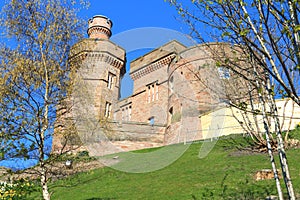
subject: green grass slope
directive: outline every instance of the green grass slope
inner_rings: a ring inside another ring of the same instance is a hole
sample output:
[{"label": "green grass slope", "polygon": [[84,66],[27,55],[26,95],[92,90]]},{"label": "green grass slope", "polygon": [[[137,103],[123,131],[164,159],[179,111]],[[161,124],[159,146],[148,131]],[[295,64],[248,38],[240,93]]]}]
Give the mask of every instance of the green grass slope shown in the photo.
[{"label": "green grass slope", "polygon": [[[276,189],[274,180],[255,181],[253,176],[256,171],[263,169],[270,169],[269,158],[267,154],[257,154],[236,152],[237,150],[232,143],[228,139],[219,140],[207,157],[200,159],[198,155],[202,142],[192,144],[189,148],[180,158],[170,165],[162,169],[153,172],[145,173],[127,173],[118,171],[107,167],[98,169],[85,173],[77,174],[62,180],[56,181],[49,186],[52,193],[52,199],[59,200],[95,200],[122,199],[134,200],[138,199],[149,200],[204,199],[264,199],[270,195],[276,195]],[[291,174],[296,194],[300,194],[300,163],[300,149],[294,149],[287,152]],[[31,198],[40,199],[39,195]],[[235,138],[239,141],[243,140],[240,138]],[[285,191],[284,185],[282,185],[283,190]]]}]

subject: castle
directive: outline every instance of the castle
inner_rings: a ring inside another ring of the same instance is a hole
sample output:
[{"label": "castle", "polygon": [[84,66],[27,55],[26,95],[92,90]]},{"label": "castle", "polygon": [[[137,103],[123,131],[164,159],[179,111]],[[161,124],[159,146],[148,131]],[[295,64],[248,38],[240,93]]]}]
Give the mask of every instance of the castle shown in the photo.
[{"label": "castle", "polygon": [[[209,137],[204,130],[210,128],[209,120],[203,121],[206,115],[219,108],[225,107],[229,93],[236,98],[245,98],[247,92],[243,90],[244,84],[228,68],[216,64],[216,59],[239,55],[239,48],[225,43],[217,43],[203,44],[187,47],[175,40],[167,43],[138,58],[130,63],[130,75],[133,81],[133,94],[129,97],[120,100],[121,79],[126,72],[126,53],[124,49],[110,41],[112,21],[104,16],[94,16],[88,23],[88,38],[76,43],[71,50],[69,59],[71,64],[78,68],[77,72],[83,81],[87,93],[86,97],[92,102],[88,112],[96,118],[106,122],[100,126],[101,130],[109,129],[109,138],[122,148],[128,150],[169,144],[203,139]],[[232,126],[231,132],[241,133],[244,131],[239,127],[235,132]],[[219,119],[210,116],[210,122]],[[241,60],[241,65],[248,66]],[[86,135],[91,133],[85,130]],[[234,93],[238,90],[239,94]]]}]

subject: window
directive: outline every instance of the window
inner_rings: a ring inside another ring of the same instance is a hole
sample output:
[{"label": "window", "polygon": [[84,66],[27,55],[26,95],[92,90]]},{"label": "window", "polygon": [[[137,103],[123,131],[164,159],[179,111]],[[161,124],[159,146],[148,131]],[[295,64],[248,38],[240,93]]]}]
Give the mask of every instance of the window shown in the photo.
[{"label": "window", "polygon": [[125,109],[123,107],[122,112],[122,121],[125,121]]},{"label": "window", "polygon": [[107,85],[108,88],[111,89],[114,87],[115,75],[109,72],[108,74]]},{"label": "window", "polygon": [[126,107],[125,112],[125,117],[126,115],[125,120],[128,121],[128,107]]},{"label": "window", "polygon": [[147,102],[149,103],[153,101],[158,100],[159,96],[158,84],[157,83],[153,83],[153,84],[147,86]]},{"label": "window", "polygon": [[173,113],[173,108],[172,106],[169,110],[169,113],[172,117]]},{"label": "window", "polygon": [[151,87],[149,85],[148,88],[148,98],[147,102],[150,103],[151,101],[151,89],[150,91]]},{"label": "window", "polygon": [[170,87],[171,93],[173,93],[174,85],[174,80],[173,76],[172,76],[169,81],[169,85]]},{"label": "window", "polygon": [[155,121],[154,118],[155,117],[152,117],[147,120],[149,120],[149,124],[153,126]]},{"label": "window", "polygon": [[221,79],[229,79],[230,77],[230,72],[228,68],[224,67],[218,67],[218,72]]},{"label": "window", "polygon": [[122,121],[130,121],[131,119],[131,108],[133,107],[130,106],[128,106],[122,109]]},{"label": "window", "polygon": [[155,98],[155,85],[153,85],[155,84],[151,85],[151,88],[152,92],[151,90],[152,97],[152,101],[156,100],[155,99],[154,96]]},{"label": "window", "polygon": [[128,113],[128,119],[130,122],[131,118],[131,106],[129,106]]},{"label": "window", "polygon": [[105,110],[105,117],[110,118],[111,114],[111,103],[107,102],[106,101]]},{"label": "window", "polygon": [[169,110],[168,124],[169,122],[170,124],[173,116],[173,108],[172,106]]},{"label": "window", "polygon": [[156,100],[160,99],[159,98],[159,93],[158,88],[159,90],[158,85],[156,85]]}]

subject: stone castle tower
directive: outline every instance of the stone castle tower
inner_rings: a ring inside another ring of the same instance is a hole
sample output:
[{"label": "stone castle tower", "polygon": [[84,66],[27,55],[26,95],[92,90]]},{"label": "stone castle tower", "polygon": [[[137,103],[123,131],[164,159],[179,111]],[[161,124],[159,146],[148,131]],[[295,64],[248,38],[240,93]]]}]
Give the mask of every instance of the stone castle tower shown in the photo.
[{"label": "stone castle tower", "polygon": [[[241,47],[223,43],[209,43],[188,47],[175,40],[169,42],[130,62],[130,75],[133,81],[133,94],[125,99],[120,99],[121,80],[126,71],[126,53],[123,48],[110,41],[112,21],[105,16],[97,15],[88,21],[88,38],[84,39],[73,46],[70,52],[69,60],[72,67],[77,69],[76,73],[82,80],[80,87],[74,87],[75,94],[71,99],[79,93],[82,99],[88,101],[88,107],[81,107],[82,114],[97,119],[92,125],[96,125],[97,131],[108,133],[109,142],[125,150],[132,150],[215,137],[206,130],[211,130],[211,121],[215,120],[212,113],[216,110],[226,108],[227,96],[231,96],[238,100],[246,100],[248,89],[247,84],[233,73],[228,66],[217,66],[216,62],[229,59],[238,60],[246,72],[252,74],[248,64],[243,61],[243,52]],[[238,133],[244,132],[232,117],[228,127],[229,132],[225,132],[221,134]],[[91,124],[83,124],[76,129],[85,128],[84,133],[88,136],[94,136],[94,130],[88,129]],[[61,146],[60,137],[55,136],[53,142],[53,150]],[[103,138],[94,138],[92,142],[104,145]],[[114,152],[105,150],[105,145],[100,152],[104,154]],[[79,117],[75,123],[80,124],[83,120]],[[101,121],[105,120],[105,124],[97,123]],[[86,103],[79,102],[80,107]],[[66,116],[71,118],[75,116]]]},{"label": "stone castle tower", "polygon": [[120,97],[120,86],[121,80],[126,71],[125,64],[125,50],[112,42],[109,39],[112,34],[111,29],[112,25],[112,21],[105,16],[97,15],[88,21],[88,31],[87,31],[89,38],[83,40],[78,43],[71,49],[70,62],[75,64],[78,69],[78,72],[83,80],[85,85],[88,85],[87,91],[90,98],[94,105],[95,117],[103,117],[111,118],[113,114],[112,111],[116,109],[117,103]]}]

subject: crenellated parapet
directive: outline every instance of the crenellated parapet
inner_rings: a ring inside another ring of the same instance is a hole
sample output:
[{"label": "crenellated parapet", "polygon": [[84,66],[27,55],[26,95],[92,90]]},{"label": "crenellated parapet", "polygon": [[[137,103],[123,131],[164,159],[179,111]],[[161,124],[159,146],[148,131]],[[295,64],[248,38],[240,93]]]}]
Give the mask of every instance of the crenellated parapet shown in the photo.
[{"label": "crenellated parapet", "polygon": [[126,70],[125,65],[125,50],[119,46],[115,44],[109,40],[101,39],[93,39],[90,38],[82,40],[73,46],[70,52],[69,61],[71,65],[75,65],[78,66],[82,65],[83,61],[87,61],[91,63],[103,62],[121,71],[121,75],[125,74]]},{"label": "crenellated parapet", "polygon": [[168,65],[176,56],[176,54],[175,53],[171,53],[170,55],[165,56],[165,57],[160,59],[157,61],[147,65],[143,66],[139,68],[134,71],[131,72],[130,75],[133,80],[136,80],[142,77],[159,69],[164,66]]},{"label": "crenellated parapet", "polygon": [[121,70],[124,67],[125,61],[113,55],[108,52],[104,51],[96,52],[92,51],[92,52],[87,51],[83,51],[78,54],[70,59],[70,62],[79,63],[86,59],[89,59],[89,61],[93,61],[98,62],[96,61],[103,62],[104,62],[116,68]]}]

